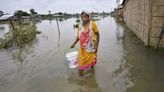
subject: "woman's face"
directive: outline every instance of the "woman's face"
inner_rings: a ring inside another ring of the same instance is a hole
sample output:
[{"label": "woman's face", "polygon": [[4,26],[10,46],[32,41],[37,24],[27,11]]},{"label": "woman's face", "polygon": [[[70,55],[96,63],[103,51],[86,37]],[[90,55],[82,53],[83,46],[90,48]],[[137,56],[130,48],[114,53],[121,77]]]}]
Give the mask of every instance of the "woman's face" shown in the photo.
[{"label": "woman's face", "polygon": [[88,20],[90,20],[88,15],[84,13],[81,15],[81,16],[83,23],[86,23],[90,21]]}]

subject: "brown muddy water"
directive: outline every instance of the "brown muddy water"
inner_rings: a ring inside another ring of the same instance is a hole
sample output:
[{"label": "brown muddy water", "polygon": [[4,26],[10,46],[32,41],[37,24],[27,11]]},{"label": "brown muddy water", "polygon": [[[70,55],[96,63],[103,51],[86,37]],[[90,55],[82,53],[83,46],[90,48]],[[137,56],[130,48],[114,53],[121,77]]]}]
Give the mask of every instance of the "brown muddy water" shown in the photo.
[{"label": "brown muddy water", "polygon": [[138,42],[124,25],[115,22],[114,18],[110,17],[106,17],[98,21],[97,20],[100,31],[100,42],[98,54],[98,61],[96,66],[94,70],[89,70],[85,72],[85,76],[83,78],[79,77],[77,69],[70,69],[67,64],[64,54],[65,50],[72,44],[76,36],[76,32],[73,28],[73,25],[77,19],[73,18],[60,22],[59,21],[60,33],[57,29],[56,20],[44,20],[37,24],[36,23],[37,31],[43,32],[37,35],[36,39],[32,43],[26,44],[23,48],[13,47],[6,49],[0,49],[0,92],[164,92],[164,52],[155,52],[154,50],[147,48],[140,44]]}]

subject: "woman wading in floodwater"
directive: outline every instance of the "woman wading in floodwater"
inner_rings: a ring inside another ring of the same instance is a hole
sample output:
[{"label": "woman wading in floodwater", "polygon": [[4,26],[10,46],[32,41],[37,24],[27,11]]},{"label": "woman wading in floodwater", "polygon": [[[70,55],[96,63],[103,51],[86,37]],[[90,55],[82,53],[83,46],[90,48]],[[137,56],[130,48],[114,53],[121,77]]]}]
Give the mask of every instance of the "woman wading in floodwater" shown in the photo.
[{"label": "woman wading in floodwater", "polygon": [[75,41],[71,46],[71,48],[75,48],[74,47],[78,41],[80,42],[79,55],[78,59],[79,63],[79,75],[82,76],[83,76],[83,71],[89,68],[94,68],[95,63],[96,65],[97,59],[97,55],[99,40],[99,31],[97,27],[97,24],[93,21],[91,20],[91,16],[88,12],[84,11],[82,11],[81,15],[82,23],[79,27],[78,29],[78,33],[77,37]]}]

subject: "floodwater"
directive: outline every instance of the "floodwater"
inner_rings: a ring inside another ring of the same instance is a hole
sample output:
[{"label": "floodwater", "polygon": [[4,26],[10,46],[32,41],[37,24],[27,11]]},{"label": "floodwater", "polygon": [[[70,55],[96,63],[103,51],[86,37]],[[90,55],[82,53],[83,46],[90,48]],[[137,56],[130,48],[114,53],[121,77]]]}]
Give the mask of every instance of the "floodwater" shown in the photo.
[{"label": "floodwater", "polygon": [[68,49],[75,39],[76,35],[76,31],[73,29],[73,25],[76,19],[74,18],[59,22],[60,31],[58,31],[57,26],[57,22],[54,20],[43,20],[39,23],[36,23],[37,31],[41,31],[41,34],[38,34],[36,38],[33,42],[26,44],[23,48],[13,47],[6,49],[0,49],[0,92],[164,92],[164,70],[164,52],[156,52],[149,48],[144,47],[142,44],[138,44],[138,40],[134,38],[130,31],[123,25],[115,22],[114,18],[110,17],[107,17],[97,21],[100,31],[100,42],[98,54],[98,60],[97,64],[94,69],[88,70],[85,73],[84,77],[78,77],[78,69],[70,69],[67,64],[64,54]]}]

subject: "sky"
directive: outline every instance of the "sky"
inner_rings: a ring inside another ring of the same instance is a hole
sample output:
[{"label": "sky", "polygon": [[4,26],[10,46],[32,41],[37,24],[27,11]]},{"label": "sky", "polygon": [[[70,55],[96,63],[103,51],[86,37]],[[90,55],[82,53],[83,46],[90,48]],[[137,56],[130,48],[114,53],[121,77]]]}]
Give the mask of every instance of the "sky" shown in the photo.
[{"label": "sky", "polygon": [[50,9],[51,13],[55,13],[61,11],[61,12],[74,13],[79,13],[83,10],[98,12],[103,12],[101,11],[109,12],[111,11],[117,6],[116,1],[117,0],[1,0],[0,3],[0,10],[5,12],[6,13],[12,14],[13,13],[17,10],[23,10],[29,12],[30,9],[35,9],[35,11],[41,14],[47,14]]}]

